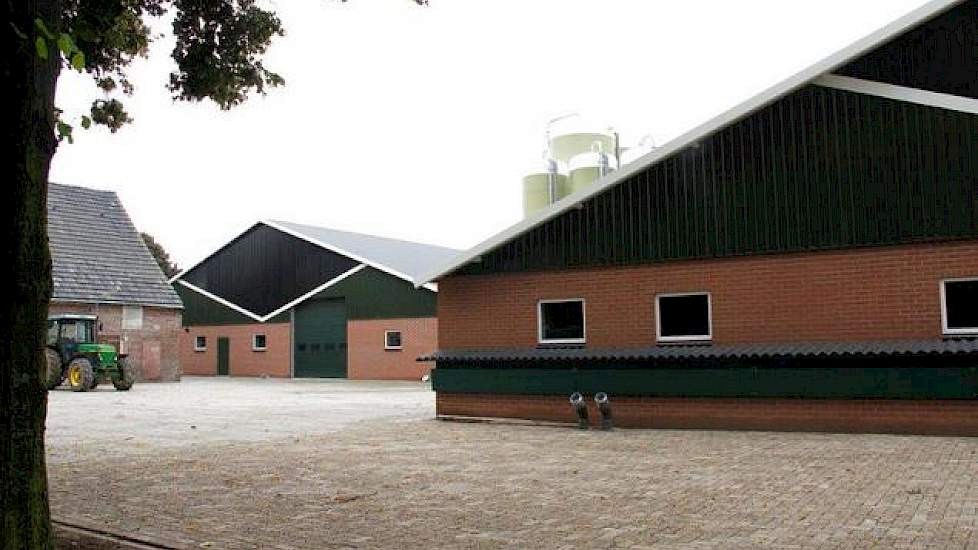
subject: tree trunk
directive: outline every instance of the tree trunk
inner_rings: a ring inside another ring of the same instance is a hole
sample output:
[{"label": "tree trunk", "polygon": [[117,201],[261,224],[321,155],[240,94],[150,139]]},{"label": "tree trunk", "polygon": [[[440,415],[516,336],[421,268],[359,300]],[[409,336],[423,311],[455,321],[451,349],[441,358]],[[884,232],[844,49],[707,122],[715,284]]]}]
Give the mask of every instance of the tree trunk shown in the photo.
[{"label": "tree trunk", "polygon": [[47,309],[51,293],[51,262],[48,248],[46,203],[49,166],[57,145],[54,135],[54,95],[60,62],[56,42],[48,41],[48,60],[43,60],[36,54],[35,41],[38,35],[34,21],[41,18],[53,34],[60,29],[60,0],[1,0],[0,5],[0,49],[0,72],[4,86],[5,98],[1,106],[4,156],[0,206],[0,241],[3,253],[0,263],[0,280],[7,280],[8,289],[0,303],[0,512],[2,516],[0,549],[44,549],[53,547],[50,523],[44,444],[44,428],[47,402],[43,348]]}]

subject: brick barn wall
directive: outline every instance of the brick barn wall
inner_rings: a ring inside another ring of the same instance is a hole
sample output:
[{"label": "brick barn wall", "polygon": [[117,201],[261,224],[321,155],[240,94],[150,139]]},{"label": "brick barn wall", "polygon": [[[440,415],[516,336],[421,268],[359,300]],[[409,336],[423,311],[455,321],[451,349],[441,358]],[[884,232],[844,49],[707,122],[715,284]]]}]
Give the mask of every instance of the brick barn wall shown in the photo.
[{"label": "brick barn wall", "polygon": [[[933,435],[978,436],[978,400],[904,400],[778,399],[743,398],[734,399],[698,398],[612,397],[612,414],[615,426],[624,427],[682,429],[719,429],[836,432],[847,433],[903,433]],[[577,423],[576,416],[565,396],[541,396],[437,393],[436,412],[441,416],[494,417],[572,422]],[[589,401],[589,417],[593,426],[600,424],[600,416],[593,403]]]},{"label": "brick barn wall", "polygon": [[978,241],[710,260],[677,261],[643,266],[472,276],[451,276],[439,281],[439,346],[444,349],[536,346],[537,342],[537,300],[580,297],[586,300],[586,337],[588,346],[647,346],[655,343],[654,296],[659,293],[706,291],[712,292],[714,342],[721,343],[940,338],[941,332],[939,281],[944,278],[978,276]]},{"label": "brick barn wall", "polygon": [[139,381],[179,381],[182,372],[178,341],[181,330],[182,311],[178,309],[143,306],[142,328],[138,329],[122,329],[122,306],[117,305],[52,302],[49,307],[49,314],[93,314],[98,315],[101,327],[99,331],[99,340],[116,346],[118,350],[129,355],[132,364],[137,366]]},{"label": "brick barn wall", "polygon": [[[437,348],[438,322],[436,318],[410,318],[375,320],[350,320],[347,325],[348,351],[348,377],[352,379],[393,380],[418,380],[430,371],[432,364],[416,362],[417,357],[431,353]],[[384,349],[384,339],[386,330],[399,330],[402,334],[403,349],[398,351],[389,351]]]},{"label": "brick barn wall", "polygon": [[[191,326],[180,331],[179,346],[181,361],[184,367],[184,373],[190,375],[217,375],[217,359],[218,337],[229,337],[229,376],[256,376],[289,377],[291,356],[291,332],[289,323],[241,324],[239,325]],[[267,351],[252,351],[252,337],[256,334],[266,334]],[[195,336],[206,336],[206,350],[201,352],[194,350]]]}]

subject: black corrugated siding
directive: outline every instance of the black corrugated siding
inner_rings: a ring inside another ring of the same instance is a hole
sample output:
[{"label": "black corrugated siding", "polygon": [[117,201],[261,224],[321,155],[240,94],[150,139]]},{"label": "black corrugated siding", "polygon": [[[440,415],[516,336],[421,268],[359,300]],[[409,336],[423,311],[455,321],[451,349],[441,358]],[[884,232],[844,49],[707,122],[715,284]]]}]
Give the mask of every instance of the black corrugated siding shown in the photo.
[{"label": "black corrugated siding", "polygon": [[260,223],[227,245],[184,275],[181,279],[221,297],[258,315],[265,315],[314,289],[328,280],[357,266],[358,262]]},{"label": "black corrugated siding", "polygon": [[978,24],[978,0],[971,0],[953,8],[916,29],[903,35],[841,68],[836,72],[843,75],[978,99]]},{"label": "black corrugated siding", "polygon": [[483,256],[481,262],[461,269],[461,274],[642,263],[665,260],[720,257],[972,238],[978,235],[978,116],[832,89],[811,86],[794,93],[636,175]]}]

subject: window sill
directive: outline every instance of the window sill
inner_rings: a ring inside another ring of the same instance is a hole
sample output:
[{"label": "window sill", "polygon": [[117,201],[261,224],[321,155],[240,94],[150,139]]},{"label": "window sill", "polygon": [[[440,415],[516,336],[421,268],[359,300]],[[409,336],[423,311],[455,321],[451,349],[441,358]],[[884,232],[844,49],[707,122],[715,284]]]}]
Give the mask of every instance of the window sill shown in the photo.
[{"label": "window sill", "polygon": [[681,339],[666,339],[664,340],[660,339],[655,343],[660,346],[692,345],[707,346],[711,346],[713,343],[712,338],[685,338]]},{"label": "window sill", "polygon": [[263,352],[267,351],[267,348],[253,348],[252,351],[255,352]]},{"label": "window sill", "polygon": [[207,351],[206,348],[201,349],[199,348],[195,348],[194,351],[196,353],[203,353]]},{"label": "window sill", "polygon": [[391,351],[396,352],[403,351],[403,347],[386,347],[385,346],[384,351]]}]

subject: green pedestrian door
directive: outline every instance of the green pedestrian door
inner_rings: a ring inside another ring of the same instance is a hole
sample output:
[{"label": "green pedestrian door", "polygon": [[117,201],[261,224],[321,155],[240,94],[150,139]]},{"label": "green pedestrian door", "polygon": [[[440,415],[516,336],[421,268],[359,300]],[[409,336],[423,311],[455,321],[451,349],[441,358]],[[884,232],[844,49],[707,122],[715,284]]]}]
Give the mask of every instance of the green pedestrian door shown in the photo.
[{"label": "green pedestrian door", "polygon": [[217,375],[229,375],[229,339],[226,337],[219,337],[217,340]]},{"label": "green pedestrian door", "polygon": [[347,374],[347,336],[346,307],[343,299],[330,299],[328,300],[310,300],[296,308],[294,319],[294,377],[299,378],[345,378]]}]

